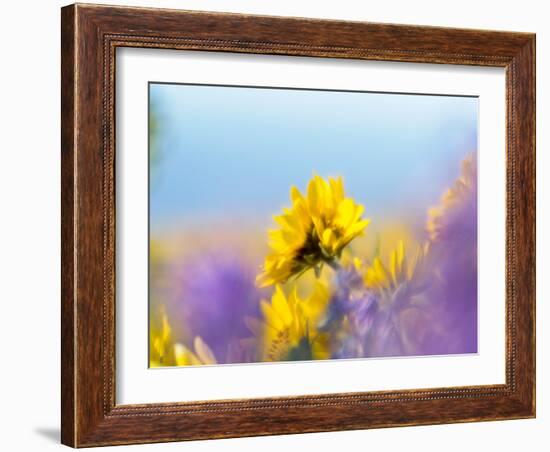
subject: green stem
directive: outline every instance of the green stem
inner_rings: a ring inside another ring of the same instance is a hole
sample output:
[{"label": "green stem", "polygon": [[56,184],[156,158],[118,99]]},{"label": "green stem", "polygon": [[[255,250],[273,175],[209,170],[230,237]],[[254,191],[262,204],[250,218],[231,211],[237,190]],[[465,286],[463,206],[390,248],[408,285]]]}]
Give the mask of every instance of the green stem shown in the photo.
[{"label": "green stem", "polygon": [[329,259],[331,260],[326,260],[325,263],[329,266],[335,271],[339,271],[342,268],[338,261],[337,261],[333,259]]}]

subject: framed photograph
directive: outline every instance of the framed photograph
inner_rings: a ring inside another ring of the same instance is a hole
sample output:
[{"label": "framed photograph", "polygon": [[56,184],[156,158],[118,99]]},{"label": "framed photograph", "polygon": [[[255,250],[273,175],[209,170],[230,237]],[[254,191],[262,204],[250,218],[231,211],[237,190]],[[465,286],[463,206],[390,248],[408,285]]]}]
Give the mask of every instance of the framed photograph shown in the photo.
[{"label": "framed photograph", "polygon": [[535,38],[534,34],[76,4],[62,8],[62,443],[78,447],[523,418],[535,417]]}]

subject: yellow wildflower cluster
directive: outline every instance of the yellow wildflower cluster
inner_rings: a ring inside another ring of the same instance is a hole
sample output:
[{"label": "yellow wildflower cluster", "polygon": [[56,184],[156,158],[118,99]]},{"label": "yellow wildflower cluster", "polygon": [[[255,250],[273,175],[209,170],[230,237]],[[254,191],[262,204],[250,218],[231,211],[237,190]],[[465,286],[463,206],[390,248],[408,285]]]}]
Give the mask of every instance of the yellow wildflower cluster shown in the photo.
[{"label": "yellow wildflower cluster", "polygon": [[[357,242],[352,253],[350,243],[363,234],[371,221],[363,217],[365,207],[346,195],[342,177],[325,179],[316,175],[310,180],[304,195],[293,185],[290,191],[291,205],[273,218],[279,227],[268,231],[269,250],[256,281],[257,288],[271,288],[271,293],[260,301],[259,318],[245,317],[244,322],[254,337],[240,337],[239,345],[247,345],[246,353],[251,350],[250,361],[318,360],[333,357],[365,356],[366,347],[375,356],[399,353],[414,353],[416,342],[401,331],[401,321],[420,321],[421,316],[416,310],[425,303],[428,283],[436,275],[434,263],[435,246],[451,229],[464,226],[457,218],[476,217],[468,214],[468,198],[476,189],[475,159],[469,158],[463,164],[461,176],[443,197],[440,205],[430,211],[427,227],[428,239],[425,245],[418,245],[410,230],[403,227],[393,234],[384,226],[382,244],[375,233]],[[150,367],[215,364],[219,362],[238,362],[225,357],[219,347],[211,343],[220,361],[200,336],[188,336],[186,345],[173,340],[171,328],[164,310],[150,330]]]},{"label": "yellow wildflower cluster", "polygon": [[312,268],[318,277],[324,263],[333,268],[339,268],[338,261],[345,247],[353,240],[362,234],[369,223],[369,219],[362,219],[364,207],[345,195],[342,177],[324,179],[316,174],[309,183],[306,197],[294,186],[290,190],[291,207],[283,209],[283,214],[273,217],[280,228],[268,232],[271,253],[266,257],[262,273],[257,277],[257,284],[261,287],[276,285],[271,301],[263,300],[261,304],[264,321],[259,323],[251,322],[251,330],[263,337],[263,359],[268,361],[311,359],[327,359],[330,354],[327,337],[316,329],[325,312],[330,298],[328,289],[320,280],[315,284],[312,295],[305,298],[299,298],[295,285],[287,298],[280,284],[287,282],[292,277],[297,278]]}]

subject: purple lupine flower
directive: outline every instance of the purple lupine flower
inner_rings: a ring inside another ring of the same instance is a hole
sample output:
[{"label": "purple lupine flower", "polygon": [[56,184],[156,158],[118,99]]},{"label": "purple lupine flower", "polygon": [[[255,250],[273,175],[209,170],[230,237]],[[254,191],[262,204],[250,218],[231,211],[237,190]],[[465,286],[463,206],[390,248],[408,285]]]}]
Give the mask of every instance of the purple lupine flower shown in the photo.
[{"label": "purple lupine flower", "polygon": [[250,335],[243,319],[259,315],[259,303],[263,292],[254,286],[255,268],[239,257],[228,254],[209,254],[190,257],[174,269],[174,288],[172,294],[173,314],[187,339],[200,336],[210,347],[219,363],[250,361],[253,352],[243,346],[243,339]]},{"label": "purple lupine flower", "polygon": [[436,302],[441,325],[445,332],[436,339],[433,347],[434,353],[477,353],[477,172],[476,157],[473,153],[463,161],[460,177],[444,195],[440,205],[429,212],[428,229],[430,244],[430,252],[434,259],[439,278],[430,295]]},{"label": "purple lupine flower", "polygon": [[340,269],[337,273],[334,280],[335,290],[331,297],[325,318],[320,326],[320,331],[326,331],[331,334],[332,342],[332,358],[355,358],[364,357],[364,343],[375,318],[378,308],[378,303],[373,293],[364,287],[361,277],[354,267]]},{"label": "purple lupine flower", "polygon": [[[420,278],[416,277],[419,283],[413,293],[408,293],[407,286],[398,286],[391,294],[389,303],[383,302],[368,336],[365,350],[366,356],[405,356],[442,354],[473,353],[477,351],[477,176],[475,155],[471,155],[463,162],[460,177],[443,196],[440,205],[429,211],[428,226],[428,241]],[[407,302],[395,303],[399,298],[394,294],[402,288]]]}]

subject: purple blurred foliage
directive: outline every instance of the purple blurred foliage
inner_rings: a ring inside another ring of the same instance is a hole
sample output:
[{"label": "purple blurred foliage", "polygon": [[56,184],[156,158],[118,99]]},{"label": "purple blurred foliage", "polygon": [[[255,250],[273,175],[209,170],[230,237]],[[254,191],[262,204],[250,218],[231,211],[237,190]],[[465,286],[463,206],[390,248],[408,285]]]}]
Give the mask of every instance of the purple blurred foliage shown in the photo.
[{"label": "purple blurred foliage", "polygon": [[429,250],[423,263],[424,269],[415,280],[404,282],[390,293],[373,292],[363,288],[358,274],[353,270],[341,270],[334,282],[335,289],[323,327],[326,331],[333,331],[346,320],[348,335],[337,337],[333,349],[333,358],[342,358],[437,355],[477,353],[477,174],[474,155],[464,161],[461,176],[446,195],[436,215],[430,219]]},{"label": "purple blurred foliage", "polygon": [[254,285],[256,269],[238,256],[227,253],[192,256],[174,268],[172,279],[173,288],[169,305],[172,321],[181,329],[188,340],[199,335],[213,351],[218,362],[224,363],[250,362],[256,360],[255,352],[244,339],[250,336],[250,332],[245,325],[244,320],[247,316],[259,317],[259,301],[266,295]]},{"label": "purple blurred foliage", "polygon": [[319,327],[320,331],[330,333],[331,341],[332,358],[356,358],[365,356],[365,340],[377,315],[378,305],[374,293],[364,287],[361,277],[354,268],[347,268],[337,272],[334,279],[335,290],[331,297],[326,316]]},{"label": "purple blurred foliage", "polygon": [[432,283],[425,293],[425,301],[414,311],[403,312],[400,321],[405,345],[414,343],[416,350],[415,355],[452,354],[476,353],[478,349],[477,238],[477,178],[476,153],[469,156],[463,161],[460,176],[446,193],[435,213],[431,213],[428,222],[429,248],[427,263],[432,270]]},{"label": "purple blurred foliage", "polygon": [[478,330],[477,286],[477,173],[474,158],[464,163],[459,195],[456,203],[445,210],[440,220],[434,223],[438,233],[432,236],[430,246],[440,281],[430,295],[440,306],[443,327],[448,341],[439,344],[439,348],[445,347],[446,353],[477,353]]},{"label": "purple blurred foliage", "polygon": [[[354,358],[400,356],[424,354],[423,350],[415,343],[407,339],[406,325],[401,321],[401,316],[410,303],[399,296],[390,303],[382,303],[381,294],[365,288],[360,279],[349,277],[349,271],[344,271],[336,277],[336,289],[330,303],[325,329],[332,333],[333,340],[332,344],[333,358]],[[346,333],[340,335],[336,332],[344,325],[341,331]]]}]

